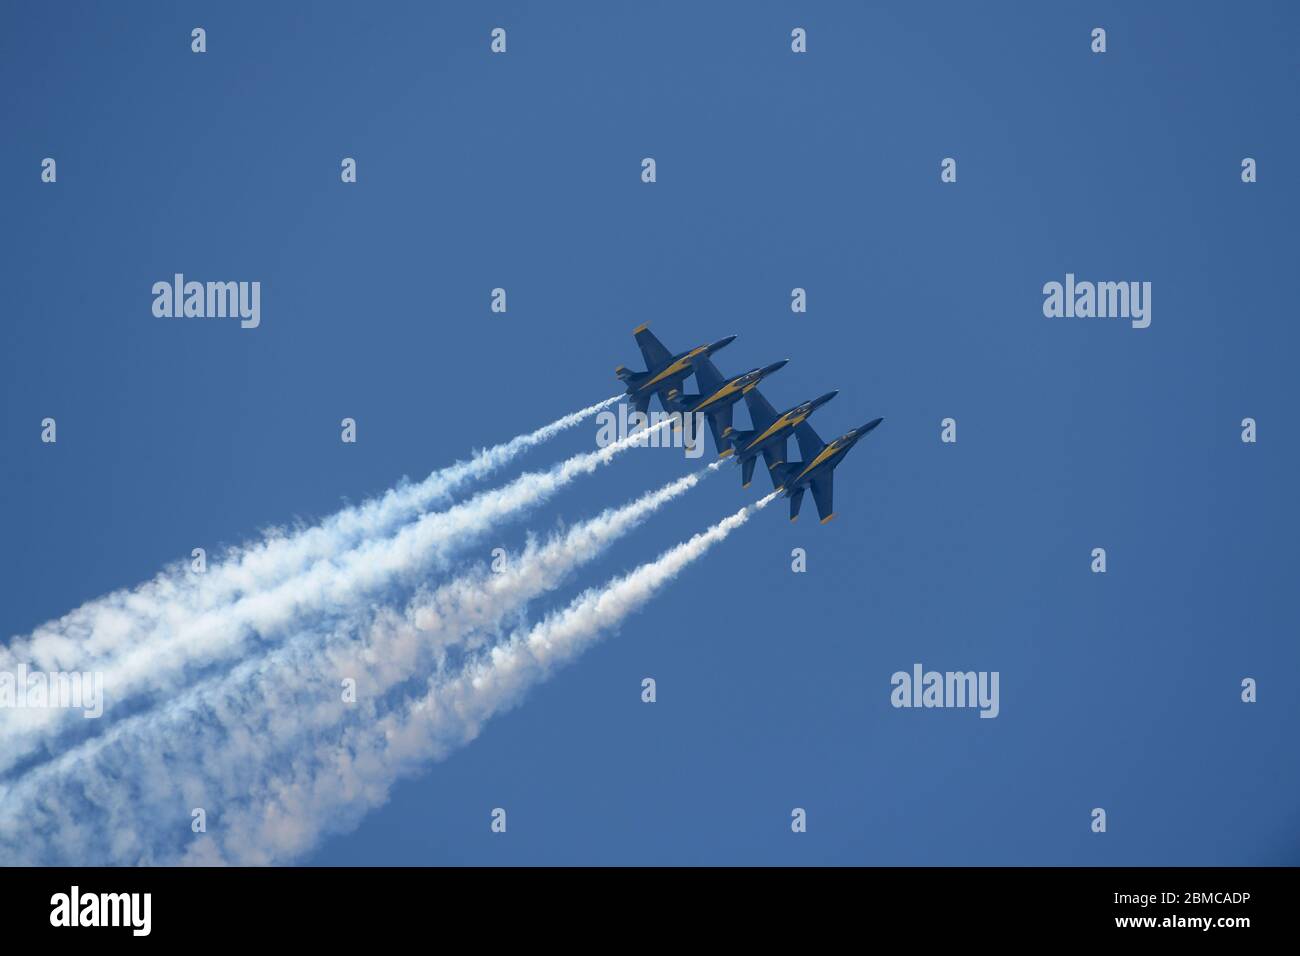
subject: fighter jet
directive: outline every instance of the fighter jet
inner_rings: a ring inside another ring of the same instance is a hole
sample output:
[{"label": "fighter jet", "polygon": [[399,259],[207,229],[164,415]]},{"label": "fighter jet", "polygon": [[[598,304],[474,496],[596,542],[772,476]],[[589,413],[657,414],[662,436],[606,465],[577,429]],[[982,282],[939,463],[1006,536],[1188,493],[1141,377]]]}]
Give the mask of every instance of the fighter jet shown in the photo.
[{"label": "fighter jet", "polygon": [[828,443],[824,443],[809,423],[801,423],[794,432],[804,461],[783,463],[773,473],[786,497],[790,498],[790,521],[797,520],[805,490],[810,486],[822,525],[834,518],[833,503],[833,471],[849,451],[860,439],[879,425],[884,419],[877,418]]},{"label": "fighter jet", "polygon": [[719,454],[730,446],[730,436],[732,432],[733,406],[740,400],[745,389],[758,384],[764,378],[785,366],[788,359],[760,368],[754,368],[729,380],[725,379],[711,360],[706,357],[695,362],[695,369],[699,394],[688,395],[671,388],[666,397],[668,410],[686,415],[701,413],[705,415],[710,427]]},{"label": "fighter jet", "polygon": [[755,429],[748,431],[734,431],[729,434],[733,446],[722,452],[720,457],[727,457],[733,454],[742,467],[742,487],[749,487],[758,453],[762,452],[775,488],[780,484],[774,470],[787,460],[787,441],[791,433],[817,409],[836,396],[836,390],[801,404],[779,415],[771,405],[754,386],[749,386],[743,393]]},{"label": "fighter jet", "polygon": [[688,351],[674,355],[649,331],[647,325],[640,325],[633,333],[647,366],[645,373],[634,372],[621,365],[616,368],[616,376],[626,384],[627,393],[636,410],[644,414],[648,409],[652,396],[658,394],[666,409],[672,411],[664,400],[670,389],[681,387],[687,377],[695,373],[695,363],[731,343],[737,336],[731,335],[709,345],[702,345]]}]

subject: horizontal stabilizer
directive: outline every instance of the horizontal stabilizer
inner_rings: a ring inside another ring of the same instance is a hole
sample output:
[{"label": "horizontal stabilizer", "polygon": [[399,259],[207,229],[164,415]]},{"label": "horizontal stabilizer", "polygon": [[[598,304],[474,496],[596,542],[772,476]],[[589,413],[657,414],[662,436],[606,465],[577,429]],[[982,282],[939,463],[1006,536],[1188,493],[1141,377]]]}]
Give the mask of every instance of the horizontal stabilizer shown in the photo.
[{"label": "horizontal stabilizer", "polygon": [[790,521],[794,522],[798,518],[805,489],[801,487],[794,491],[790,498]]},{"label": "horizontal stabilizer", "polygon": [[[763,455],[775,490],[781,486],[780,476],[777,471],[785,464],[784,457],[785,448],[769,445],[763,448]],[[781,446],[786,445],[783,440]]]},{"label": "horizontal stabilizer", "polygon": [[629,369],[624,366],[619,366],[616,370],[616,377],[625,384],[629,393],[640,387],[647,377],[648,373],[636,372]]},{"label": "horizontal stabilizer", "polygon": [[716,448],[720,453],[731,445],[729,435],[733,433],[732,422],[733,405],[726,405],[721,408],[706,413],[714,439]]},{"label": "horizontal stabilizer", "polygon": [[729,444],[727,440],[723,435],[718,416],[711,413],[706,413],[706,417],[714,440],[716,450],[720,454],[728,448]]},{"label": "horizontal stabilizer", "polygon": [[823,524],[829,521],[834,516],[833,505],[833,472],[828,472],[824,475],[818,476],[812,480],[811,485],[813,495],[820,519]]},{"label": "horizontal stabilizer", "polygon": [[752,481],[753,472],[757,461],[757,456],[750,456],[742,460],[742,487],[748,487]]}]

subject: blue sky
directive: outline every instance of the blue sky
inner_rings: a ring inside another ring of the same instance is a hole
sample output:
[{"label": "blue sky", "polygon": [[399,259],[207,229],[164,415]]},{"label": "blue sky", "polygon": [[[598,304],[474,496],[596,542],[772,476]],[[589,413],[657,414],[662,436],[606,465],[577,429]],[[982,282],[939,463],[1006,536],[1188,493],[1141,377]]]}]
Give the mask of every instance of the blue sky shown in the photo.
[{"label": "blue sky", "polygon": [[[296,518],[311,520],[617,392],[615,365],[641,365],[629,332],[645,322],[674,350],[738,334],[717,360],[725,372],[792,359],[763,389],[778,409],[839,387],[814,421],[825,438],[884,415],[836,474],[836,521],[787,523],[782,502],[756,517],[623,626],[448,759],[396,787],[388,804],[305,859],[312,864],[1272,864],[1300,862],[1296,705],[1294,296],[1297,10],[1290,4],[663,3],[649,4],[7,4],[0,33],[0,198],[5,287],[0,633],[18,636],[94,597],[142,581],[199,545],[215,550]],[[648,559],[756,497],[729,467],[627,537],[535,613]],[[696,466],[668,450],[634,452],[496,535],[504,548],[657,486]],[[150,286],[173,275],[262,282],[262,326],[155,319]],[[891,708],[890,674],[913,666],[1001,672],[1001,715]],[[1065,277],[1152,282],[1153,324],[1044,318],[1041,286]],[[594,424],[534,451],[515,468],[541,467],[593,445]],[[508,54],[488,54],[492,27],[508,29]],[[509,809],[509,833],[489,833],[491,808]],[[339,182],[341,157],[358,159],[358,183]],[[790,833],[790,808],[808,809],[808,833]],[[1089,832],[1091,808],[1107,808],[1108,833]],[[43,417],[57,418],[57,445],[38,441]],[[939,183],[942,158],[957,158],[958,183]],[[1108,573],[1089,573],[1092,548],[1107,548]],[[207,28],[208,53],[190,53],[192,27]],[[808,54],[789,51],[794,26],[808,29]],[[343,416],[358,421],[356,445],[338,441]],[[940,443],[939,421],[957,419],[958,443]],[[793,287],[808,289],[808,313],[789,311]],[[640,702],[642,677],[658,680],[658,703]],[[507,314],[487,308],[495,286],[508,289]],[[1238,699],[1246,676],[1259,681],[1258,704]],[[790,573],[793,547],[807,549],[808,573]],[[1240,182],[1245,156],[1259,161],[1259,182]],[[39,180],[45,156],[58,159],[58,183]],[[640,182],[642,157],[656,158],[658,182]],[[1089,52],[1095,26],[1107,28],[1108,52]],[[1258,421],[1259,442],[1240,442],[1245,416]]]}]

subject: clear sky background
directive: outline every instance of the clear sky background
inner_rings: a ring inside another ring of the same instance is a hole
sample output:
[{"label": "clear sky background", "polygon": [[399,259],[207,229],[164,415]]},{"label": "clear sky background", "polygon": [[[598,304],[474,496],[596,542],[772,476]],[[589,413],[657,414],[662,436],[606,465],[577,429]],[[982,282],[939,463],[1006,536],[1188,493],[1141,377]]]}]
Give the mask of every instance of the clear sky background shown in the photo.
[{"label": "clear sky background", "polygon": [[[763,390],[779,409],[839,387],[813,421],[825,438],[884,415],[836,474],[836,521],[787,523],[783,501],[756,517],[633,618],[449,759],[395,788],[390,803],[307,858],[314,864],[1267,864],[1300,863],[1297,732],[1295,245],[1299,7],[1286,3],[73,3],[7,3],[0,17],[0,258],[3,262],[0,631],[5,640],[206,546],[211,552],[296,518],[313,519],[616,392],[615,365],[641,366],[630,331],[645,322],[675,351],[737,333],[717,360],[724,373],[791,358]],[[631,568],[757,497],[729,466],[620,543],[534,613]],[[568,490],[469,560],[625,500],[698,466],[674,451],[640,450]],[[150,286],[178,271],[194,279],[262,281],[262,327],[154,318]],[[932,669],[1000,671],[1001,715],[890,707],[890,674],[919,662]],[[1041,286],[1069,271],[1083,279],[1152,281],[1152,324],[1043,318]],[[529,454],[516,471],[593,446],[594,423]],[[508,54],[488,54],[492,27],[508,29]],[[508,809],[509,833],[489,833],[489,811]],[[357,158],[359,183],[340,183],[341,157]],[[488,311],[494,286],[508,289],[508,314]],[[358,444],[339,442],[342,417],[358,420]],[[958,420],[958,444],[940,443],[940,419]],[[43,417],[58,419],[58,444],[39,442]],[[1109,572],[1089,573],[1092,548],[1107,548]],[[790,833],[791,808],[807,808],[808,833]],[[1259,183],[1240,182],[1244,156],[1259,160]],[[939,182],[942,158],[958,159],[958,183]],[[192,27],[207,28],[208,53],[190,53]],[[793,27],[807,28],[809,53],[790,53]],[[43,157],[58,159],[58,183],[39,182]],[[808,289],[808,314],[791,314],[793,287]],[[1107,809],[1108,833],[1090,833],[1091,808]],[[658,703],[640,702],[642,677],[658,680]],[[658,183],[640,182],[642,157],[657,159]],[[1246,676],[1259,681],[1259,703],[1239,701]],[[1108,30],[1108,53],[1089,52],[1095,26]],[[1245,416],[1258,420],[1258,444],[1240,442]],[[807,549],[807,574],[790,572],[793,547]]]}]

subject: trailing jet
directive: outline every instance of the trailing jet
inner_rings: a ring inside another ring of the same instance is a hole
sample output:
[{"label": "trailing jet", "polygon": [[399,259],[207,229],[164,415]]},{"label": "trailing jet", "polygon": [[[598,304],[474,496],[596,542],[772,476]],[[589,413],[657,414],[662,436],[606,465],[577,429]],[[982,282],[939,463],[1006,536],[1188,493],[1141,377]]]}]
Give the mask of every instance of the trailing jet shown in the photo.
[{"label": "trailing jet", "polygon": [[732,431],[729,436],[733,446],[722,452],[720,458],[733,454],[742,467],[742,487],[749,487],[758,453],[763,454],[775,487],[779,485],[775,469],[787,460],[787,441],[791,433],[815,411],[838,394],[837,390],[801,404],[779,415],[771,405],[754,386],[749,386],[743,393],[755,429],[748,431]]},{"label": "trailing jet", "polygon": [[633,333],[647,366],[645,373],[634,372],[621,365],[616,368],[616,376],[626,384],[628,395],[636,410],[644,414],[648,409],[652,396],[658,394],[666,410],[672,411],[665,399],[670,389],[681,387],[687,377],[695,373],[695,363],[731,343],[737,336],[731,335],[709,345],[702,345],[688,351],[674,355],[649,331],[647,325],[640,325]]},{"label": "trailing jet", "polygon": [[849,451],[860,439],[879,425],[884,419],[877,418],[828,443],[822,441],[810,424],[803,422],[796,429],[796,438],[804,461],[784,463],[774,471],[774,479],[780,481],[780,488],[790,500],[790,521],[797,520],[805,490],[810,486],[822,525],[833,519],[833,471]]},{"label": "trailing jet", "polygon": [[706,357],[695,362],[695,369],[699,394],[691,395],[683,394],[676,389],[668,390],[666,407],[671,411],[686,414],[704,413],[710,426],[717,450],[720,454],[729,447],[734,405],[740,400],[745,390],[756,385],[764,378],[785,366],[789,360],[783,360],[761,368],[756,368],[726,381],[710,358]]}]

